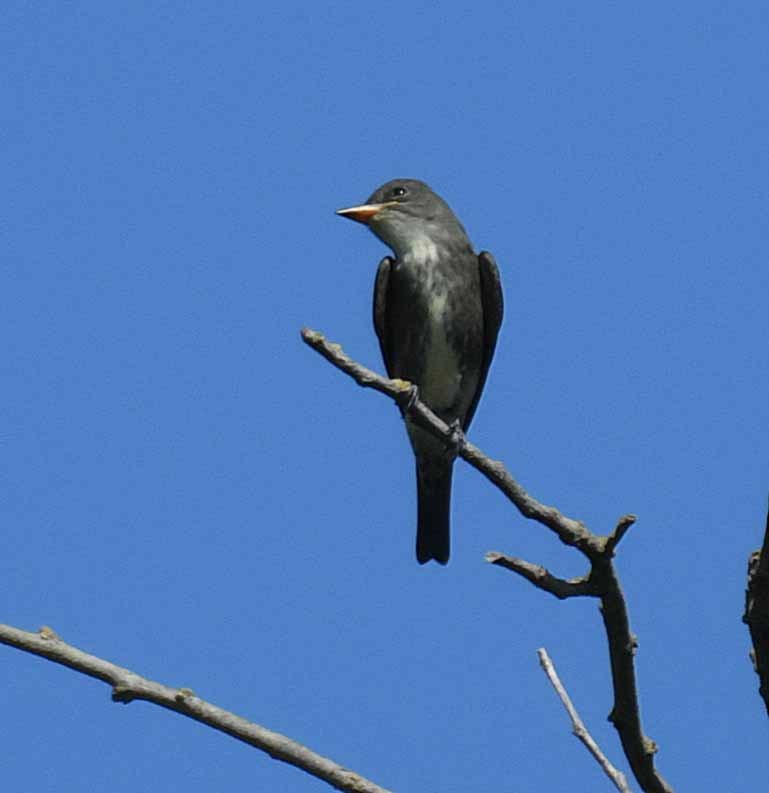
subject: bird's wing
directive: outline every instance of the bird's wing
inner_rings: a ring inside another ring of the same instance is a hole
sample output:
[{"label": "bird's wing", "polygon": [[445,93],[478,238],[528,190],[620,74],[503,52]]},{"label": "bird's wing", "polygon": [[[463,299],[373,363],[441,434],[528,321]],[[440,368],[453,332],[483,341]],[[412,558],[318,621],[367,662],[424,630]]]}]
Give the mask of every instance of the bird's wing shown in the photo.
[{"label": "bird's wing", "polygon": [[503,316],[503,296],[500,277],[496,262],[491,253],[484,251],[479,254],[478,258],[481,292],[481,301],[483,312],[483,354],[482,365],[477,387],[473,400],[463,422],[463,429],[467,430],[473,417],[484,386],[488,371],[494,352]]},{"label": "bird's wing", "polygon": [[388,338],[387,317],[387,301],[390,275],[393,262],[392,257],[385,257],[380,261],[377,271],[374,290],[373,311],[373,318],[375,330],[379,341],[381,353],[389,376],[394,377],[391,370],[392,360],[389,350],[390,343]]}]

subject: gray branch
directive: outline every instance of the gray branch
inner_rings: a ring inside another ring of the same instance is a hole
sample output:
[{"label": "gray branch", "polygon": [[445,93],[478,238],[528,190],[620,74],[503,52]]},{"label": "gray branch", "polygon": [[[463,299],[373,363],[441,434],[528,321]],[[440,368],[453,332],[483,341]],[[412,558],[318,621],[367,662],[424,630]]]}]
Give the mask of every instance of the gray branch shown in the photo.
[{"label": "gray branch", "polygon": [[126,703],[138,700],[150,702],[207,725],[265,752],[273,758],[292,765],[326,782],[336,789],[350,793],[391,793],[385,789],[281,734],[274,732],[205,701],[196,696],[190,689],[169,687],[142,677],[131,671],[84,652],[64,642],[49,628],[42,628],[39,633],[30,633],[5,625],[0,625],[0,642],[47,659],[104,682],[112,686],[112,701]]},{"label": "gray branch", "polygon": [[631,633],[626,603],[612,560],[618,545],[637,518],[632,515],[622,516],[609,536],[591,533],[582,522],[566,516],[553,507],[542,504],[526,492],[500,461],[491,460],[480,449],[463,438],[457,445],[454,431],[414,396],[412,383],[383,377],[353,360],[344,353],[340,345],[329,342],[318,332],[304,328],[301,334],[304,341],[333,365],[350,376],[361,386],[374,389],[392,398],[408,415],[410,419],[451,447],[456,445],[457,454],[492,482],[515,506],[522,515],[552,530],[564,544],[579,549],[591,563],[588,577],[569,581],[555,577],[542,567],[494,553],[486,557],[490,562],[521,575],[539,588],[559,597],[588,596],[600,598],[602,616],[608,641],[614,698],[614,704],[609,718],[617,730],[626,756],[637,781],[645,793],[674,793],[654,766],[655,743],[644,734],[641,722],[634,662],[637,641]]},{"label": "gray branch", "polygon": [[[604,554],[609,538],[596,536],[587,530],[583,523],[563,515],[556,508],[542,504],[527,493],[509,473],[502,462],[492,460],[473,444],[463,438],[457,449],[457,455],[470,464],[496,486],[516,507],[523,516],[548,527],[567,545],[577,547],[590,557],[598,557]],[[455,442],[455,432],[418,399],[414,399],[412,384],[406,381],[384,377],[358,363],[345,354],[340,345],[328,341],[321,333],[306,328],[301,331],[302,340],[337,368],[349,375],[362,387],[371,388],[390,397],[402,408],[407,411],[411,420],[451,447]]]},{"label": "gray branch", "polygon": [[589,576],[570,579],[562,579],[555,576],[543,567],[518,558],[507,556],[498,552],[488,552],[485,558],[487,562],[504,568],[516,573],[538,587],[560,599],[581,596],[597,596],[598,592],[595,589]]},{"label": "gray branch", "polygon": [[585,746],[598,763],[604,772],[611,780],[621,793],[632,793],[625,777],[608,759],[602,751],[584,724],[559,677],[553,663],[545,649],[541,648],[537,651],[540,663],[545,673],[562,702],[571,720],[574,734]]}]

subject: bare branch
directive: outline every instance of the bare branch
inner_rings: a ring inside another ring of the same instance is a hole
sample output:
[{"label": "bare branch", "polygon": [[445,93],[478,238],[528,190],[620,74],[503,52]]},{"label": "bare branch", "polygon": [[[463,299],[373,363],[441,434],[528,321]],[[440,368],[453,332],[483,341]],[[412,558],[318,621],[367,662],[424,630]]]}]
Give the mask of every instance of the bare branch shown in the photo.
[{"label": "bare branch", "polygon": [[582,596],[594,596],[598,594],[595,590],[589,576],[571,579],[564,579],[554,576],[545,568],[518,558],[507,556],[498,552],[488,552],[485,557],[487,562],[515,572],[539,588],[563,600],[571,597]]},{"label": "bare branch", "polygon": [[[456,453],[469,463],[501,490],[518,509],[524,517],[534,520],[554,531],[565,544],[577,547],[590,556],[599,556],[603,553],[606,540],[590,533],[581,522],[565,516],[553,507],[544,505],[529,495],[511,475],[500,461],[493,461],[469,441],[462,440]],[[390,397],[408,413],[410,419],[450,447],[455,444],[455,432],[418,399],[413,398],[412,384],[405,381],[388,379],[354,361],[344,353],[340,345],[328,341],[321,333],[306,328],[301,331],[302,340],[337,368],[349,375],[361,386],[373,389]]]},{"label": "bare branch", "polygon": [[613,532],[607,539],[605,547],[605,553],[612,557],[617,546],[631,526],[637,521],[637,516],[628,513],[620,518]]},{"label": "bare branch", "polygon": [[541,666],[562,702],[572,722],[573,734],[582,742],[597,761],[603,770],[621,793],[632,793],[624,775],[612,764],[604,754],[585,726],[571,700],[559,677],[552,661],[544,648],[540,648],[537,652]]},{"label": "bare branch", "polygon": [[656,743],[644,734],[641,721],[634,662],[637,640],[631,632],[626,602],[611,560],[606,559],[603,564],[595,565],[592,572],[601,591],[601,612],[608,640],[614,696],[614,705],[608,718],[618,731],[623,748],[636,778],[643,790],[649,793],[672,793],[672,789],[655,768],[654,755],[658,749]]},{"label": "bare branch", "polygon": [[0,642],[39,656],[112,685],[112,701],[127,703],[138,699],[150,702],[200,722],[266,752],[273,758],[290,764],[326,782],[334,788],[351,793],[391,793],[385,789],[283,735],[269,730],[201,699],[188,689],[171,688],[140,676],[126,669],[84,652],[64,642],[49,628],[44,628],[38,633],[25,632],[7,625],[0,625]]},{"label": "bare branch", "polygon": [[748,583],[746,593],[746,602],[743,622],[748,625],[753,647],[751,654],[755,670],[759,677],[760,683],[759,692],[764,702],[767,713],[769,716],[769,510],[768,512],[762,548],[751,554],[748,564]]},{"label": "bare branch", "polygon": [[[528,494],[499,461],[493,461],[469,441],[463,440],[457,450],[458,455],[480,472],[503,492],[524,517],[531,519],[554,531],[562,542],[581,551],[590,560],[591,572],[586,578],[567,581],[554,577],[544,568],[493,553],[490,562],[519,574],[537,586],[557,596],[573,597],[579,594],[600,597],[602,615],[608,641],[614,694],[614,705],[609,717],[618,732],[626,755],[635,776],[645,793],[673,793],[672,789],[654,767],[655,743],[644,734],[641,722],[633,656],[638,643],[630,630],[626,603],[612,561],[616,547],[635,520],[635,515],[623,516],[609,537],[594,534],[580,521],[567,517],[553,507],[544,505]],[[410,419],[450,446],[455,444],[453,431],[414,396],[411,384],[382,377],[349,358],[338,345],[329,343],[319,332],[303,329],[302,339],[335,366],[351,376],[359,385],[372,388],[391,397],[408,413]],[[578,594],[574,588],[584,587],[585,591]]]}]

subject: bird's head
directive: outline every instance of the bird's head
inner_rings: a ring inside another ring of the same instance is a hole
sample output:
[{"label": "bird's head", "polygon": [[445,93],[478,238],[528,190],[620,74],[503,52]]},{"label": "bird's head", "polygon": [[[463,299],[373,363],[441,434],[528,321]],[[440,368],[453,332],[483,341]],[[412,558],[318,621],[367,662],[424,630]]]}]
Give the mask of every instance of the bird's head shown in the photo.
[{"label": "bird's head", "polygon": [[376,189],[364,204],[338,210],[337,214],[364,224],[401,258],[416,247],[428,243],[433,246],[449,249],[470,244],[464,229],[448,205],[423,182],[413,179],[394,179]]}]

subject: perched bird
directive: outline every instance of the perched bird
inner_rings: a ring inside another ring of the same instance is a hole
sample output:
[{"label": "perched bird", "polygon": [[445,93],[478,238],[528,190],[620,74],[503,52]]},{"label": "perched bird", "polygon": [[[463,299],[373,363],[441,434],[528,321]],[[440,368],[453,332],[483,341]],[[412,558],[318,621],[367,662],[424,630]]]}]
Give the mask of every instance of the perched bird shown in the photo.
[{"label": "perched bird", "polygon": [[[475,254],[466,232],[447,204],[422,181],[396,178],[377,189],[363,205],[338,210],[337,214],[363,223],[396,254],[381,260],[375,280],[373,319],[388,376],[407,380],[418,387],[419,398],[447,423],[466,432],[473,418],[489,369],[503,315],[503,299],[498,269],[491,253]],[[446,565],[450,552],[449,515],[454,456],[445,444],[411,422],[406,415],[407,430],[416,459],[418,508],[416,555],[420,565],[432,559]]]}]

